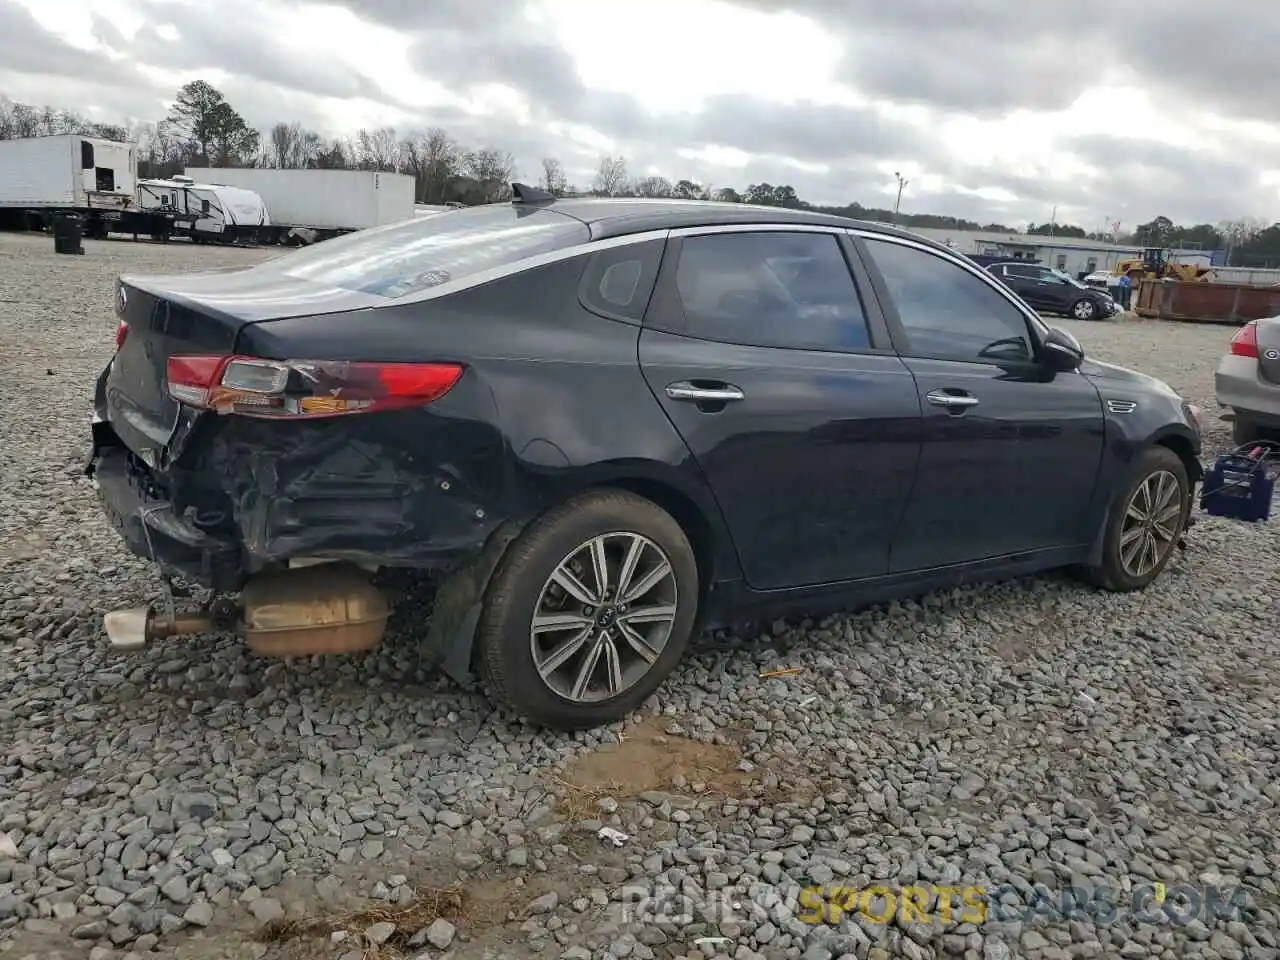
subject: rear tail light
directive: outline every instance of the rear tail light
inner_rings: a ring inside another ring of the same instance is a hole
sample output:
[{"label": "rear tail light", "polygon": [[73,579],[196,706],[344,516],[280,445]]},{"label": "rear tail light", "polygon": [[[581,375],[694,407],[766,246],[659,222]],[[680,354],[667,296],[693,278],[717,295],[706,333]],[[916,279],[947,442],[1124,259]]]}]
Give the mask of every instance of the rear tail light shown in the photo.
[{"label": "rear tail light", "polygon": [[1230,353],[1237,356],[1258,358],[1257,327],[1256,321],[1250,321],[1242,327],[1232,339],[1230,345]]},{"label": "rear tail light", "polygon": [[122,348],[129,331],[128,322],[121,320],[117,327],[115,335],[115,341],[117,350]]},{"label": "rear tail light", "polygon": [[433,402],[446,394],[462,376],[463,366],[449,363],[391,363],[340,361],[278,361],[236,356],[180,355],[169,357],[167,364],[168,393],[177,401],[196,408],[260,418],[315,418],[416,407]]}]

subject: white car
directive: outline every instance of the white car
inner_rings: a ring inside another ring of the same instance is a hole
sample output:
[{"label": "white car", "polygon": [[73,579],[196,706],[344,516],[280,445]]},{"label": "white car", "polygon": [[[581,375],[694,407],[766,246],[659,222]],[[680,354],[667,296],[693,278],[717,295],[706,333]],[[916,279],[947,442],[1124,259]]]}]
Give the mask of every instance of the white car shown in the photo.
[{"label": "white car", "polygon": [[1280,316],[1250,321],[1243,326],[1232,339],[1216,370],[1215,388],[1218,404],[1232,409],[1233,441],[1241,446],[1263,440],[1280,439]]}]

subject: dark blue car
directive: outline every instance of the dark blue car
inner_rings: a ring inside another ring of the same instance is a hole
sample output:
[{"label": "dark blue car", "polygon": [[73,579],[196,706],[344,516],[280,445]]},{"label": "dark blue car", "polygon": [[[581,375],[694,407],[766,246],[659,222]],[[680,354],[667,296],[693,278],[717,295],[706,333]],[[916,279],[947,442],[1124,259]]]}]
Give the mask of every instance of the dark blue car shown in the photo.
[{"label": "dark blue car", "polygon": [[91,473],[128,546],[173,578],[245,598],[239,626],[260,639],[273,629],[289,634],[292,653],[339,649],[320,634],[377,621],[377,604],[328,593],[325,569],[407,568],[431,572],[438,582],[433,623],[421,626],[430,652],[459,680],[479,672],[495,695],[538,722],[572,729],[621,718],[659,687],[698,630],[752,619],[827,611],[987,578],[1070,566],[1105,590],[1140,590],[1160,574],[1187,526],[1201,447],[1194,410],[1159,380],[1089,359],[1071,335],[1049,327],[1009,289],[967,258],[907,232],[806,211],[699,202],[557,199],[517,186],[515,200],[353,234],[245,269],[206,275],[121,279],[119,350],[98,386]]}]

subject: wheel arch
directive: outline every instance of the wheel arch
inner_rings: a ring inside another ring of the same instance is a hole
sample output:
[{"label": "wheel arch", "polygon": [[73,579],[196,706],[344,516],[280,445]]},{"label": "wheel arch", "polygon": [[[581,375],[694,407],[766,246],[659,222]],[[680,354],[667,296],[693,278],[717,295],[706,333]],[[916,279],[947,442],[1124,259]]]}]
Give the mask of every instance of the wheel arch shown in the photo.
[{"label": "wheel arch", "polygon": [[1203,468],[1198,458],[1196,446],[1190,437],[1174,430],[1166,430],[1152,438],[1148,445],[1164,447],[1176,454],[1182,462],[1187,472],[1188,478],[1193,485],[1200,482],[1203,478]]},{"label": "wheel arch", "polygon": [[431,630],[426,642],[427,652],[454,681],[466,685],[474,681],[474,657],[480,612],[495,571],[510,546],[530,523],[566,500],[589,491],[619,489],[648,500],[671,515],[688,538],[695,557],[699,582],[699,624],[708,604],[704,603],[717,580],[736,577],[738,559],[710,490],[698,490],[680,470],[647,461],[621,461],[596,464],[577,475],[575,483],[565,484],[532,515],[505,523],[493,533],[478,556],[446,578],[438,590]]},{"label": "wheel arch", "polygon": [[[1158,433],[1145,443],[1134,445],[1131,462],[1139,457],[1145,449],[1164,448],[1175,454],[1183,464],[1193,488],[1189,510],[1193,509],[1195,500],[1194,485],[1203,479],[1203,469],[1196,455],[1196,448],[1191,438],[1171,429]],[[1087,563],[1092,564],[1101,563],[1107,531],[1115,504],[1113,496],[1109,501],[1089,551]]]}]

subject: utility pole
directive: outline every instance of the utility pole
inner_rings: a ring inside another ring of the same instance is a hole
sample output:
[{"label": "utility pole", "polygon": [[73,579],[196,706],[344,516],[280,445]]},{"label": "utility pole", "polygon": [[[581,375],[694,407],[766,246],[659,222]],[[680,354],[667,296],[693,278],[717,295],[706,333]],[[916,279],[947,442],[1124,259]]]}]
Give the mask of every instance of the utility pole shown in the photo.
[{"label": "utility pole", "polygon": [[1056,224],[1056,203],[1052,209],[1049,227],[1049,234],[1051,237],[1055,236]]},{"label": "utility pole", "polygon": [[902,176],[900,172],[895,172],[894,175],[897,181],[897,193],[894,210],[894,222],[897,223],[899,218],[899,209],[903,188],[910,182]]}]

